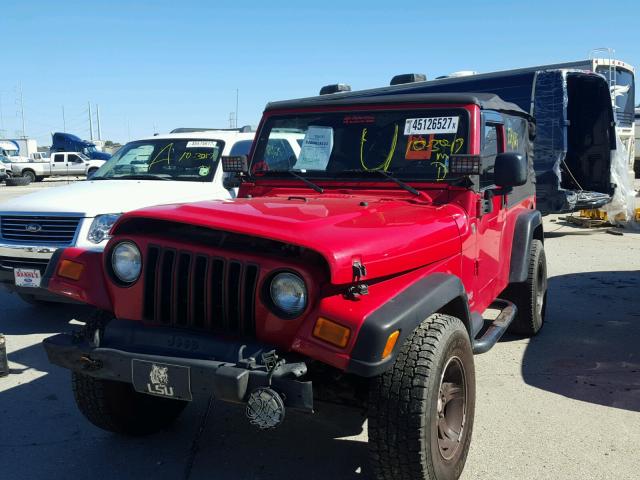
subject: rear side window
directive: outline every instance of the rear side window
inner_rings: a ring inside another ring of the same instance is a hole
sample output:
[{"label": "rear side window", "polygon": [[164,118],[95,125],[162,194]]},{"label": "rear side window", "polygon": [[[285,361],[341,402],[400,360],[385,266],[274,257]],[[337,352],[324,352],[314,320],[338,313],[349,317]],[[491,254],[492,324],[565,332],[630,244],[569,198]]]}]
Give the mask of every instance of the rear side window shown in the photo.
[{"label": "rear side window", "polygon": [[499,125],[489,123],[484,125],[481,145],[482,171],[480,178],[480,186],[483,187],[494,185],[494,172],[495,158],[499,151]]},{"label": "rear side window", "polygon": [[64,162],[64,154],[55,154],[53,157],[54,162]]},{"label": "rear side window", "polygon": [[243,155],[248,155],[250,151],[253,140],[243,140],[235,143],[232,147],[230,151],[230,156]]}]

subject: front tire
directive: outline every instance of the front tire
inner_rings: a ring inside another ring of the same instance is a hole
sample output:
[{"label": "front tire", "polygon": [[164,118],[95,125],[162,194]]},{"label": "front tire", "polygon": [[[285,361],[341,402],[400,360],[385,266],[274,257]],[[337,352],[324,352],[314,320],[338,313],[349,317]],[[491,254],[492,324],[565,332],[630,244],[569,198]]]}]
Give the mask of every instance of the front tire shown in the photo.
[{"label": "front tire", "polygon": [[134,436],[139,436],[151,434],[166,428],[174,422],[189,402],[162,398],[137,393],[129,383],[99,379],[72,371],[72,384],[75,401],[82,414],[92,423],[101,429],[120,434]]},{"label": "front tire", "polygon": [[536,335],[543,327],[546,314],[547,286],[547,275],[546,258],[543,242],[533,238],[530,249],[527,281],[520,283],[514,283],[509,285],[501,297],[511,301],[515,304],[518,310],[516,316],[508,329],[509,333],[530,337]]},{"label": "front tire", "polygon": [[475,406],[475,377],[473,355],[467,330],[458,318],[442,314],[434,314],[422,323],[404,342],[392,368],[372,381],[370,390],[368,427],[371,462],[377,479],[382,480],[453,480],[458,479],[464,467],[471,441]]}]

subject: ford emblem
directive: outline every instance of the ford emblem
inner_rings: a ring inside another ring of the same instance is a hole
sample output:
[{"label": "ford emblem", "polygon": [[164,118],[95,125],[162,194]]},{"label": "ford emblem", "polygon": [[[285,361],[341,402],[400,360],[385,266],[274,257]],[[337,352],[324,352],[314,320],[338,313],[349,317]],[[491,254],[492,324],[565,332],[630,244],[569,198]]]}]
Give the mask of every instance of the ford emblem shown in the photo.
[{"label": "ford emblem", "polygon": [[34,233],[40,232],[42,230],[42,226],[38,224],[32,223],[31,224],[27,224],[25,227],[25,229],[27,232]]}]

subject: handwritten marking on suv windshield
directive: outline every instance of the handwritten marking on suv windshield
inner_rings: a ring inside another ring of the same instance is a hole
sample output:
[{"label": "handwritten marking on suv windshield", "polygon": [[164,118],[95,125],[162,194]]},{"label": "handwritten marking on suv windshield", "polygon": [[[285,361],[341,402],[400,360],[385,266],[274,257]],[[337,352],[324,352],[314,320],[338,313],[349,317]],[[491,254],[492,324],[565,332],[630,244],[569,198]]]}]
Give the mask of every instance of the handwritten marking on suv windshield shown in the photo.
[{"label": "handwritten marking on suv windshield", "polygon": [[396,123],[393,137],[391,145],[389,152],[387,156],[383,162],[378,165],[374,167],[368,167],[364,159],[364,145],[367,140],[367,128],[363,128],[361,136],[360,147],[360,162],[363,170],[368,171],[373,171],[382,169],[383,171],[387,171],[390,165],[396,149],[399,128]]}]

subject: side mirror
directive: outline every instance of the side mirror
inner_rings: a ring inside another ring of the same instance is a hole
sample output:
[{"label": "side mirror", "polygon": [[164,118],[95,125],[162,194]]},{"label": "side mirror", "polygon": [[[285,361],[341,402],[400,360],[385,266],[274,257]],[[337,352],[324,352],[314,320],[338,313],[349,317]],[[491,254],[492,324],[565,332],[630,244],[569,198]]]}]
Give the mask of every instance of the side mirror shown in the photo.
[{"label": "side mirror", "polygon": [[527,181],[528,175],[528,166],[526,158],[520,154],[512,152],[505,152],[497,155],[495,160],[494,171],[494,184],[500,187],[512,187],[524,185]]},{"label": "side mirror", "polygon": [[224,188],[228,190],[239,188],[241,184],[241,177],[236,173],[224,173],[222,181]]}]

